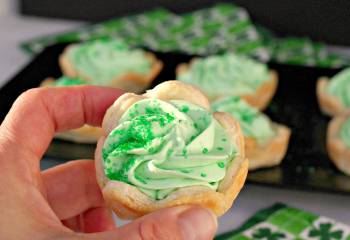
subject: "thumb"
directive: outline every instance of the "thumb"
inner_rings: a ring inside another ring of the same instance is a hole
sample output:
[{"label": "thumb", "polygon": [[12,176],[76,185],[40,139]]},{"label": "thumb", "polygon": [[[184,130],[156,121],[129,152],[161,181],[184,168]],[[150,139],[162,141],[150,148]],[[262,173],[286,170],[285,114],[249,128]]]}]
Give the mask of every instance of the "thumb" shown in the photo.
[{"label": "thumb", "polygon": [[209,210],[195,206],[179,206],[177,207],[167,208],[140,218],[124,226],[112,231],[101,233],[89,234],[90,239],[112,240],[119,239],[117,240],[136,239],[149,240],[153,239],[166,240],[178,239],[199,240],[206,240],[213,239],[217,228],[217,217]]}]

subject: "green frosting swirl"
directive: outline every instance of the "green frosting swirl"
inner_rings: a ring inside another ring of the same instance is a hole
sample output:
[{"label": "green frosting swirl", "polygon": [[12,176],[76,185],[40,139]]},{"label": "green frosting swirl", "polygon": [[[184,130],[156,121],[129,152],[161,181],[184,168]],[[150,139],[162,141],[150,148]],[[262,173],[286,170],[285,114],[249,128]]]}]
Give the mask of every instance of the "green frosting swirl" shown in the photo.
[{"label": "green frosting swirl", "polygon": [[350,68],[347,68],[334,76],[331,80],[328,86],[327,90],[329,94],[335,97],[340,100],[341,103],[346,107],[350,107]]},{"label": "green frosting swirl", "polygon": [[177,79],[194,85],[200,88],[207,94],[209,98],[214,98],[218,95],[231,96],[253,93],[266,81],[270,78],[268,69],[266,65],[245,57],[236,55],[228,52],[227,54],[211,56],[206,58],[199,59],[193,63],[187,71],[177,76]]},{"label": "green frosting swirl", "polygon": [[135,186],[151,198],[157,200],[162,199],[178,188],[197,185],[209,187],[211,189],[216,190],[220,181],[224,178],[228,164],[233,158],[236,151],[234,145],[230,142],[225,130],[215,119],[212,114],[200,107],[181,100],[164,101],[155,99],[145,99],[134,104],[124,113],[117,126],[108,136],[103,147],[102,154],[105,174],[111,180],[121,181]]},{"label": "green frosting swirl", "polygon": [[228,98],[221,99],[217,101],[212,104],[213,111],[227,112],[228,113],[238,120],[243,131],[244,136],[253,138],[257,140],[258,144],[263,144],[275,135],[275,132],[271,125],[270,120],[256,109],[248,104],[243,100],[238,97],[226,97]]},{"label": "green frosting swirl", "polygon": [[343,141],[346,146],[350,148],[350,118],[348,118],[342,125],[340,128],[340,137],[342,141]]},{"label": "green frosting swirl", "polygon": [[143,74],[147,74],[151,68],[151,63],[146,56],[144,51],[140,49],[129,49],[127,45],[119,41],[112,39],[101,39],[97,40],[75,45],[68,50],[68,58],[75,68],[82,74],[90,79],[93,84],[108,85],[111,80],[117,78],[126,73],[133,72]]},{"label": "green frosting swirl", "polygon": [[69,86],[82,85],[87,84],[84,81],[79,78],[73,78],[65,76],[61,76],[61,77],[55,80],[52,85],[57,87],[64,86]]}]

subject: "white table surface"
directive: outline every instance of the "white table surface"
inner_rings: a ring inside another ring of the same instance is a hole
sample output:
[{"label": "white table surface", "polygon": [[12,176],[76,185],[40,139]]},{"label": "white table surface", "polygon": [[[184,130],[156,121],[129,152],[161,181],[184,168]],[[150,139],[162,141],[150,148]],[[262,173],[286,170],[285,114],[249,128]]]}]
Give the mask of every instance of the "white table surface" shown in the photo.
[{"label": "white table surface", "polygon": [[[234,204],[233,208],[219,220],[219,234],[237,227],[258,210],[262,208],[267,207],[277,202],[283,202],[299,208],[311,211],[318,214],[327,216],[343,222],[350,225],[350,197],[323,193],[315,193],[291,190],[286,190],[256,186],[248,184],[244,188]],[[79,26],[79,22],[56,20],[42,18],[24,17],[16,16],[12,14],[8,15],[0,15],[0,87],[13,75],[30,60],[18,47],[19,43],[24,40],[30,38],[43,34],[52,33],[67,30]],[[48,159],[43,159],[42,164],[43,168],[47,168],[61,163],[60,161]]]}]

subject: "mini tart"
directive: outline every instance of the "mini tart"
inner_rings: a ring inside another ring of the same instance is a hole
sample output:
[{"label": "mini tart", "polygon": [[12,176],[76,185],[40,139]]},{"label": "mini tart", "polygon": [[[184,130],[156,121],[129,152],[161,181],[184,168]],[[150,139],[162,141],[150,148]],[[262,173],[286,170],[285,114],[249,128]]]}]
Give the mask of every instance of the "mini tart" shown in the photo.
[{"label": "mini tart", "polygon": [[[90,126],[90,125],[85,124],[84,126],[76,129],[71,130],[64,132],[60,132],[55,134],[55,138],[74,142],[79,143],[96,143],[101,136],[103,135],[102,128]],[[51,86],[53,82],[54,83],[55,79],[53,78],[46,78],[40,85],[40,87],[46,87]]]},{"label": "mini tart", "polygon": [[246,156],[249,161],[249,170],[255,170],[259,168],[272,167],[280,164],[284,157],[288,148],[289,141],[291,133],[291,130],[287,127],[283,125],[272,122],[272,126],[275,131],[276,135],[266,143],[262,145],[258,144],[255,138],[249,137],[245,137],[245,148]]},{"label": "mini tart", "polygon": [[[278,85],[278,74],[275,70],[271,70],[269,71],[270,77],[270,79],[262,84],[255,92],[254,94],[247,94],[239,96],[243,99],[249,104],[260,110],[264,110],[268,106],[272,99],[277,89]],[[195,63],[196,59],[197,58],[193,58],[189,63],[183,63],[178,65],[176,69],[176,75],[179,75],[185,73],[191,66],[191,65]],[[226,96],[218,95],[211,99],[210,100],[211,102]]]},{"label": "mini tart", "polygon": [[165,198],[161,200],[154,200],[145,195],[134,186],[120,181],[109,180],[105,175],[102,163],[102,147],[107,135],[117,126],[120,118],[127,109],[134,103],[146,98],[155,98],[163,100],[184,100],[202,107],[210,111],[210,106],[208,100],[199,90],[192,86],[178,81],[168,81],[159,85],[153,89],[142,95],[137,95],[130,93],[125,94],[118,99],[107,111],[103,121],[104,136],[99,140],[95,155],[97,179],[107,205],[112,208],[119,217],[125,219],[133,219],[157,210],[168,207],[181,205],[192,204],[199,205],[211,209],[218,216],[224,214],[232,205],[240,190],[243,186],[248,172],[248,162],[244,154],[244,139],[238,122],[227,114],[218,112],[214,113],[214,117],[227,132],[227,134],[236,145],[238,153],[228,166],[225,177],[220,182],[216,192],[206,187],[200,186],[183,187],[171,193]]},{"label": "mini tart", "polygon": [[[142,92],[150,86],[152,82],[159,74],[163,67],[163,62],[156,58],[156,57],[153,53],[147,52],[145,54],[147,59],[151,62],[151,68],[148,74],[142,74],[134,72],[128,72],[122,75],[110,80],[108,86],[118,88],[130,92],[138,93]],[[83,79],[89,83],[91,81],[90,77],[86,76],[82,73],[77,70],[71,62],[68,57],[68,53],[71,48],[75,46],[75,44],[68,46],[60,56],[59,59],[59,64],[64,75],[71,77],[79,77]]]},{"label": "mini tart", "polygon": [[328,115],[333,116],[341,114],[345,112],[349,109],[344,106],[338,98],[327,93],[327,88],[330,81],[331,80],[327,77],[320,77],[317,82],[316,93],[318,100],[319,105],[322,111],[323,112]]},{"label": "mini tart", "polygon": [[342,140],[339,135],[339,132],[342,125],[350,116],[349,112],[345,115],[337,116],[331,120],[328,126],[327,137],[327,148],[330,158],[338,169],[348,175],[350,175],[350,148],[347,147]]}]

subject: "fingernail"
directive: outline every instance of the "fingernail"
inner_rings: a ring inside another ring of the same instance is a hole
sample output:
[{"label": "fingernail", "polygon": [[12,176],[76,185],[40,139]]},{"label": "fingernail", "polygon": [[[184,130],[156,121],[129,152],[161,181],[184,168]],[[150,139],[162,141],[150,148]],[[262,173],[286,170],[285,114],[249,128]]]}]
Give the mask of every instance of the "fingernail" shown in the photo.
[{"label": "fingernail", "polygon": [[183,235],[183,239],[194,240],[211,239],[214,237],[217,227],[217,217],[209,210],[204,208],[194,207],[180,214],[178,219],[180,227],[182,231]]}]

